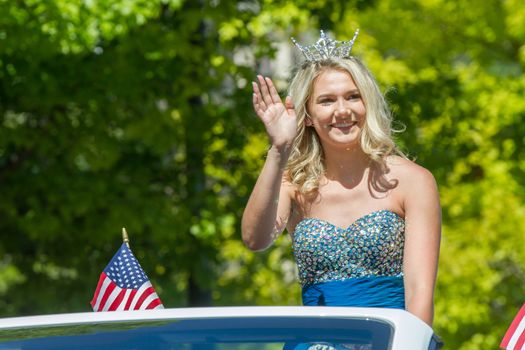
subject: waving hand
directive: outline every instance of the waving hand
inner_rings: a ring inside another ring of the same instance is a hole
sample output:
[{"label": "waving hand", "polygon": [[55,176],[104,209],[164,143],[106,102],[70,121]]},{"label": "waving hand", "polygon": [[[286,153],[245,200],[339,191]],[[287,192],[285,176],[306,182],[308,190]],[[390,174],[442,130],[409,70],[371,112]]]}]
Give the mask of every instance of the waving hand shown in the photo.
[{"label": "waving hand", "polygon": [[292,143],[297,133],[297,127],[296,116],[293,104],[291,98],[287,97],[284,104],[270,78],[266,78],[258,75],[258,82],[253,82],[253,104],[255,112],[264,124],[272,145],[280,149],[288,149]]}]

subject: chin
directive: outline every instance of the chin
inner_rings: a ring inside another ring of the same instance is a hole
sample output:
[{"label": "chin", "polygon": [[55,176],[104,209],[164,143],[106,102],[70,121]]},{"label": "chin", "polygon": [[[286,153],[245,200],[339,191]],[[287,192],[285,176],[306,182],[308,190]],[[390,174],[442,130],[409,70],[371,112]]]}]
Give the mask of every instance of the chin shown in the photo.
[{"label": "chin", "polygon": [[328,142],[323,144],[323,148],[327,147],[340,149],[347,150],[350,148],[353,149],[360,148],[360,143],[359,139],[348,140],[344,140],[338,139],[340,140],[333,140],[333,139]]}]

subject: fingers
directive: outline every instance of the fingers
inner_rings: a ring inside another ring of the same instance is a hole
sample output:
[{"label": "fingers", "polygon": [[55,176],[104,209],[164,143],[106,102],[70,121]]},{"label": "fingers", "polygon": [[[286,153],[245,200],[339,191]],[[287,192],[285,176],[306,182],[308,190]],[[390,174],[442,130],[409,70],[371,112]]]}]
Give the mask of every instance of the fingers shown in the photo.
[{"label": "fingers", "polygon": [[291,97],[291,96],[288,95],[285,100],[285,105],[286,109],[294,109],[294,105],[292,100]]},{"label": "fingers", "polygon": [[257,75],[257,77],[259,84],[260,89],[262,98],[262,100],[267,106],[272,104],[273,103],[269,89],[266,78],[260,75]]},{"label": "fingers", "polygon": [[295,116],[295,111],[294,104],[292,100],[291,96],[288,95],[285,100],[285,107],[287,111],[290,116]]},{"label": "fingers", "polygon": [[253,102],[254,108],[258,116],[262,118],[269,106],[273,104],[273,101],[268,86],[267,81],[262,75],[257,75],[258,83],[252,81],[253,92],[254,90],[253,97]]},{"label": "fingers", "polygon": [[267,77],[264,77],[260,75],[256,75],[259,83],[262,99],[266,105],[276,104],[283,103],[271,79]]},{"label": "fingers", "polygon": [[259,117],[263,117],[262,116],[267,108],[266,105],[262,99],[261,93],[257,83],[253,82],[252,83],[253,91],[254,91],[252,99],[253,104],[255,112],[256,112]]},{"label": "fingers", "polygon": [[272,80],[271,79],[266,77],[265,80],[268,87],[271,99],[273,103],[281,103],[281,99],[277,92],[277,90],[273,84]]},{"label": "fingers", "polygon": [[262,97],[261,92],[257,83],[256,82],[252,82],[252,86],[253,88],[254,94],[258,101],[260,102],[262,101]]},{"label": "fingers", "polygon": [[[257,75],[257,82],[252,82],[253,91],[254,91],[252,99],[253,101],[254,108],[258,116],[262,118],[266,111],[274,106],[278,106],[283,107],[283,102],[280,97],[276,88],[270,78]],[[293,104],[291,98],[287,97],[285,104],[285,108],[289,114],[295,114]]]}]

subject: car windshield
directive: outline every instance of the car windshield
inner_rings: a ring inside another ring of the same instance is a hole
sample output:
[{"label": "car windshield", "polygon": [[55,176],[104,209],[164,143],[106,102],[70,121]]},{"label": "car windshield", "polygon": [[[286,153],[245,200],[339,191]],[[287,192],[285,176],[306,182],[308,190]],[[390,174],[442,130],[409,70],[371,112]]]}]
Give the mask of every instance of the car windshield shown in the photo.
[{"label": "car windshield", "polygon": [[189,350],[245,350],[266,349],[270,350],[313,349],[382,350],[390,349],[393,332],[392,326],[388,323],[376,320],[365,319],[310,317],[240,317],[238,318],[209,318],[143,322],[124,322],[100,324],[57,326],[32,329],[5,330],[0,332],[0,349],[51,349],[55,350],[68,349],[116,349]]}]

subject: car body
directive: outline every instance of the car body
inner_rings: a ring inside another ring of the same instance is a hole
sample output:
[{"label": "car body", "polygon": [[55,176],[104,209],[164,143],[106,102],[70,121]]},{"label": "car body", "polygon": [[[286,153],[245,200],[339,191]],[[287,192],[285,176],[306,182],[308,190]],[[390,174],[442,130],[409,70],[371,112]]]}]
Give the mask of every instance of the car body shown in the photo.
[{"label": "car body", "polygon": [[25,350],[40,349],[150,349],[154,350],[167,349],[195,350],[206,349],[223,350],[281,349],[340,350],[436,350],[443,345],[430,327],[406,311],[393,309],[338,307],[211,307],[207,308],[181,308],[154,310],[63,314],[6,318],[0,320],[0,350],[15,349]]}]

